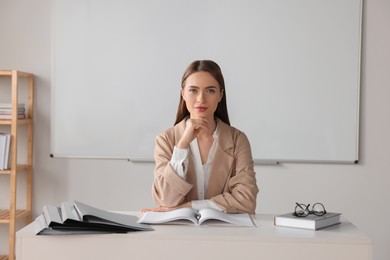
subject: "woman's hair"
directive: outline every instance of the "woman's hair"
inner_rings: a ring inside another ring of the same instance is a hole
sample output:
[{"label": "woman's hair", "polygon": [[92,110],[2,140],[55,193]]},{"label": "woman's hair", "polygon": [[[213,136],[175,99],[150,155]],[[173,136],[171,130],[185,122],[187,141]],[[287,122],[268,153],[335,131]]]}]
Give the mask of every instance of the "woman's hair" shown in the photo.
[{"label": "woman's hair", "polygon": [[[183,89],[185,85],[186,79],[191,75],[196,72],[207,72],[211,74],[218,83],[221,91],[223,91],[223,95],[221,100],[218,104],[217,108],[214,114],[215,117],[217,117],[230,126],[230,123],[227,109],[226,96],[226,92],[224,80],[221,70],[218,64],[213,61],[209,60],[198,60],[193,62],[188,66],[183,75],[182,80],[181,89]],[[182,121],[186,117],[190,114],[187,108],[184,99],[180,93],[180,99],[177,112],[176,118],[175,125]]]}]

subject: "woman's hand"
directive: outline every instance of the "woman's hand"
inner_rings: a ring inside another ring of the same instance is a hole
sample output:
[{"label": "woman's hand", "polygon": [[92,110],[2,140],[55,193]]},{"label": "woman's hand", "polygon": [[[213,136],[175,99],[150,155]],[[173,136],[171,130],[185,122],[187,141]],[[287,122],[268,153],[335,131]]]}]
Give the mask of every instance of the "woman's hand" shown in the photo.
[{"label": "woman's hand", "polygon": [[181,208],[190,208],[192,207],[192,203],[191,202],[187,202],[175,207],[164,207],[150,208],[142,208],[141,210],[142,214],[144,212],[163,212],[170,211]]},{"label": "woman's hand", "polygon": [[192,141],[197,137],[200,132],[205,132],[209,134],[211,134],[213,131],[214,126],[211,125],[209,121],[203,118],[198,118],[200,119],[188,119],[186,123],[186,127],[183,135],[179,141],[177,145],[178,148],[187,148]]}]

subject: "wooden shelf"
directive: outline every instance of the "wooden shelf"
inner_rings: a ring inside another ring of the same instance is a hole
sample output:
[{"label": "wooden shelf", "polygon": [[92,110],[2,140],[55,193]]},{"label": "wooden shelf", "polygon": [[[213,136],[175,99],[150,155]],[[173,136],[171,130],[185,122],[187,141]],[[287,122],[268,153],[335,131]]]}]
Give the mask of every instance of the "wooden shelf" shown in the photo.
[{"label": "wooden shelf", "polygon": [[[9,169],[5,170],[0,170],[0,175],[9,175],[10,205],[9,209],[0,209],[0,224],[8,224],[8,238],[9,245],[8,256],[0,256],[0,260],[6,259],[15,260],[15,225],[17,220],[24,219],[28,224],[32,219],[31,209],[32,199],[32,181],[33,131],[33,116],[34,108],[33,104],[34,90],[34,75],[30,73],[14,70],[0,70],[0,78],[9,77],[11,90],[10,97],[11,108],[15,118],[0,120],[0,125],[7,126],[9,132],[11,136],[10,159]],[[16,197],[18,185],[17,175],[22,172],[26,173],[26,204],[22,210],[17,206]],[[18,135],[20,127],[27,130],[26,154],[26,164],[17,164],[19,155],[18,146]],[[20,119],[16,118],[17,108],[19,103],[18,92],[23,90],[28,93],[26,106],[27,108],[26,119]],[[24,78],[27,80],[19,81],[19,78]],[[4,196],[2,193],[0,196]]]},{"label": "wooden shelf", "polygon": [[8,256],[6,256],[0,255],[0,260],[8,260],[9,259]]},{"label": "wooden shelf", "polygon": [[[30,124],[32,123],[32,119],[18,119],[17,122],[17,124],[24,125]],[[0,125],[10,125],[12,124],[12,120],[8,119],[1,119],[0,121]]]},{"label": "wooden shelf", "polygon": [[[6,224],[10,223],[11,218],[10,217],[10,211],[8,210],[1,209],[0,212],[0,223],[2,224]],[[18,219],[22,219],[28,217],[31,213],[31,211],[27,210],[16,210],[15,214],[15,218]]]},{"label": "wooden shelf", "polygon": [[[22,164],[24,165],[17,165],[16,172],[16,173],[21,172],[27,172],[27,173],[31,171],[32,169],[32,165]],[[3,174],[8,175],[12,173],[11,169],[7,169],[9,170],[0,170],[0,174]]]},{"label": "wooden shelf", "polygon": [[0,76],[12,76],[13,73],[17,73],[18,76],[23,77],[31,77],[35,76],[31,73],[15,70],[0,70]]}]

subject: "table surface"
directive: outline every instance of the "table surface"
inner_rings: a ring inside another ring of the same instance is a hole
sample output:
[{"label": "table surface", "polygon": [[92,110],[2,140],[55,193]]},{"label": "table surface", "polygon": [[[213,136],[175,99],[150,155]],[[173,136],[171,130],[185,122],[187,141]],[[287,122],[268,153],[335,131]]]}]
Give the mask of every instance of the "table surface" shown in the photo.
[{"label": "table surface", "polygon": [[[371,239],[351,223],[342,217],[340,224],[315,231],[309,230],[274,226],[273,215],[259,214],[254,216],[257,227],[242,227],[220,224],[195,226],[190,224],[186,225],[153,225],[154,231],[130,232],[126,234],[105,234],[83,235],[41,236],[34,235],[34,227],[33,222],[17,232],[17,252],[22,260],[28,255],[35,254],[38,247],[43,246],[47,248],[60,247],[78,247],[83,248],[80,244],[93,242],[97,245],[101,244],[102,249],[96,246],[95,250],[102,251],[100,255],[105,253],[102,248],[110,243],[108,250],[120,250],[125,254],[128,249],[124,248],[131,243],[135,247],[129,252],[137,253],[135,248],[139,248],[146,244],[150,246],[163,244],[167,247],[181,245],[183,253],[193,248],[197,244],[207,247],[211,245],[219,250],[230,250],[229,245],[240,245],[247,246],[246,251],[255,250],[254,254],[259,255],[272,248],[285,248],[289,250],[298,252],[307,248],[313,252],[320,251],[322,246],[327,251],[337,250],[344,254],[361,247],[366,256],[358,259],[371,259],[372,249],[372,243]],[[139,212],[125,212],[129,214],[139,216]],[[354,259],[350,258],[344,257],[344,259]]]},{"label": "table surface", "polygon": [[[208,237],[220,237],[224,239],[256,240],[304,240],[308,242],[318,242],[331,240],[335,242],[343,243],[371,243],[371,239],[351,223],[342,217],[340,224],[315,231],[309,230],[275,226],[273,221],[274,215],[266,214],[257,214],[254,218],[257,227],[241,227],[220,223],[197,226],[191,224],[179,225],[151,225],[156,231],[134,232],[130,232],[126,234],[103,234],[127,237],[136,235],[137,239],[148,238],[151,236],[157,240],[160,236],[163,240],[169,237],[179,236],[182,238],[201,239],[201,236],[207,234]],[[31,223],[17,232],[18,237],[27,236],[34,236],[34,223]],[[120,212],[127,214],[139,216],[139,212]],[[83,237],[88,236],[97,236],[95,235],[71,235],[74,236],[79,236]]]}]

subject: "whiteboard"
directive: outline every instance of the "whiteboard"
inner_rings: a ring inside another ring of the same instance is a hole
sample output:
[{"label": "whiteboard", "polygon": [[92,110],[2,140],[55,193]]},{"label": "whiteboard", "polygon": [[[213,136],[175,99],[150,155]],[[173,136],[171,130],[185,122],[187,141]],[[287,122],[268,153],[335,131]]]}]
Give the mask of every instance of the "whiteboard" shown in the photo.
[{"label": "whiteboard", "polygon": [[254,158],[258,161],[285,161],[354,162],[358,160],[360,61],[362,0],[235,0],[202,0],[196,1],[174,0],[53,0],[53,72],[51,134],[51,152],[54,157],[96,158],[140,160],[152,160],[155,135],[173,125],[179,100],[181,77],[188,64],[197,59],[212,59],[221,66],[225,79],[227,101],[231,124],[246,133],[250,141]]}]

